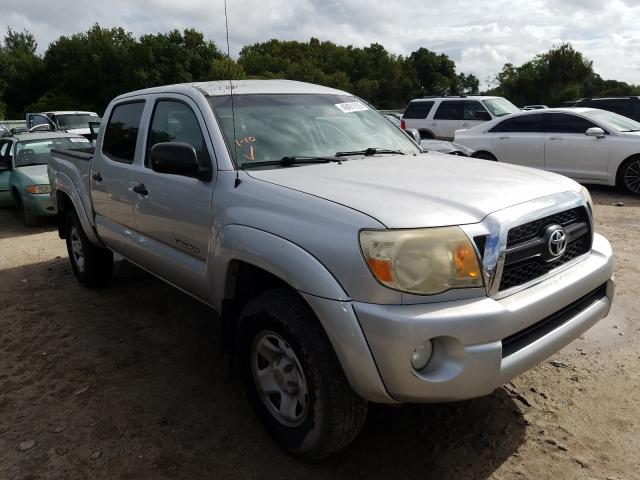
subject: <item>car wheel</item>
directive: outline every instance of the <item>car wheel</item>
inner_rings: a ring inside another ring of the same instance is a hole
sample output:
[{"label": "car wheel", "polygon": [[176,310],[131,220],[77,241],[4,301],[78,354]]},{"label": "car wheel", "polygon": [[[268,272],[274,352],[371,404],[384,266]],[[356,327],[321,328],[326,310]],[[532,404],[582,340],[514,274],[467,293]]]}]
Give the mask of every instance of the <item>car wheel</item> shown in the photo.
[{"label": "car wheel", "polygon": [[630,193],[640,195],[640,156],[629,159],[623,163],[619,170],[618,177],[618,185]]},{"label": "car wheel", "polygon": [[18,208],[20,212],[22,222],[24,226],[29,227],[36,227],[39,223],[38,217],[29,212],[22,199],[19,195],[16,195],[16,201]]},{"label": "car wheel", "polygon": [[66,243],[69,257],[72,268],[76,277],[80,283],[88,287],[97,287],[106,285],[111,280],[113,268],[113,254],[109,249],[97,247],[87,237],[74,210],[67,215],[66,230]]},{"label": "car wheel", "polygon": [[492,154],[488,152],[484,151],[478,151],[480,152],[476,152],[471,155],[474,158],[481,159],[491,161],[497,161],[497,158]]},{"label": "car wheel", "polygon": [[432,139],[434,138],[432,134],[428,131],[421,130],[419,131],[421,138],[421,139],[425,140]]},{"label": "car wheel", "polygon": [[307,459],[316,459],[325,457],[348,445],[359,433],[366,419],[367,403],[352,390],[344,374],[326,335],[314,314],[298,293],[285,289],[266,291],[247,303],[241,315],[241,334],[240,357],[244,386],[249,400],[257,415],[275,442],[291,453]]}]

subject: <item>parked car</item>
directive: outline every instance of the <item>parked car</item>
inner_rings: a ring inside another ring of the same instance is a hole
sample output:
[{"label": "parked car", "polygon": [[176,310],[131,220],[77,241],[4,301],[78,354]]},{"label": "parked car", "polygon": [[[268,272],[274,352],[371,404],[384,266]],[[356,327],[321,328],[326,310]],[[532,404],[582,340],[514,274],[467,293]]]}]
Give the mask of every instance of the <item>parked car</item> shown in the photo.
[{"label": "parked car", "polygon": [[640,96],[630,96],[628,97],[587,98],[583,98],[578,100],[563,102],[562,107],[571,107],[594,108],[605,110],[622,115],[640,122]]},{"label": "parked car", "polygon": [[401,127],[402,115],[397,113],[383,113],[384,117],[388,119],[391,123],[398,127]]},{"label": "parked car", "polygon": [[51,112],[31,113],[27,113],[26,118],[28,131],[39,125],[49,125],[52,131],[59,130],[84,136],[93,141],[91,137],[92,133],[90,124],[98,124],[101,120],[96,112],[80,111],[49,111]]},{"label": "parked car", "polygon": [[21,217],[25,226],[37,226],[39,217],[55,215],[55,210],[50,197],[50,186],[47,174],[47,162],[52,148],[61,148],[78,151],[91,151],[92,144],[84,137],[58,132],[44,132],[40,133],[6,134],[0,138],[0,207],[18,207],[21,213]]},{"label": "parked car", "polygon": [[546,105],[539,104],[537,105],[527,105],[522,108],[523,111],[537,110],[550,108]]},{"label": "parked car", "polygon": [[472,156],[474,151],[460,144],[452,142],[440,140],[430,140],[426,139],[420,141],[420,146],[427,151],[431,151],[453,155],[464,156]]},{"label": "parked car", "polygon": [[474,149],[474,157],[528,166],[562,174],[583,183],[619,186],[634,194],[640,194],[640,123],[623,116],[602,110],[579,108],[560,108],[541,111],[523,112],[502,120],[497,120],[475,128],[456,132],[456,142]]},{"label": "parked car", "polygon": [[222,322],[222,341],[242,376],[249,401],[272,437],[289,452],[308,458],[324,457],[349,444],[364,424],[368,402],[384,403],[453,401],[486,395],[572,341],[609,312],[613,295],[613,256],[608,240],[594,232],[590,194],[573,180],[552,173],[436,153],[423,154],[413,141],[355,96],[332,88],[284,80],[248,80],[174,85],[128,93],[115,98],[107,108],[94,155],[53,150],[48,170],[58,214],[60,236],[66,240],[71,266],[81,284],[100,287],[111,279],[114,251],[214,308]]},{"label": "parked car", "polygon": [[522,111],[503,97],[480,96],[460,96],[458,97],[428,97],[412,100],[408,105],[402,117],[402,128],[413,128],[419,131],[422,139],[436,139],[453,140],[455,131],[462,128],[470,128],[496,118]]}]

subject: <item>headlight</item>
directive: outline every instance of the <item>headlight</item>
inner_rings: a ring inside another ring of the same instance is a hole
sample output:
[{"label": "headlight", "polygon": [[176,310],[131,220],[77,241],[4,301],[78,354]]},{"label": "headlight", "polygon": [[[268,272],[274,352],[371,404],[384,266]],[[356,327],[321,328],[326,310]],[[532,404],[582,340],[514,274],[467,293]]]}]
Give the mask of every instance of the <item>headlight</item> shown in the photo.
[{"label": "headlight", "polygon": [[590,194],[587,188],[583,186],[580,192],[580,194],[586,201],[591,211],[592,215],[594,210],[593,206],[593,202]]},{"label": "headlight", "polygon": [[28,185],[25,189],[26,192],[32,194],[44,194],[49,193],[51,192],[51,188],[49,184],[45,184],[47,185]]},{"label": "headlight", "polygon": [[444,227],[410,230],[393,230],[377,231],[365,230],[360,232],[360,244],[363,255],[374,277],[385,286],[405,292],[424,295],[440,293],[453,288],[482,287],[483,281],[478,259],[474,248],[465,233],[458,227]]}]

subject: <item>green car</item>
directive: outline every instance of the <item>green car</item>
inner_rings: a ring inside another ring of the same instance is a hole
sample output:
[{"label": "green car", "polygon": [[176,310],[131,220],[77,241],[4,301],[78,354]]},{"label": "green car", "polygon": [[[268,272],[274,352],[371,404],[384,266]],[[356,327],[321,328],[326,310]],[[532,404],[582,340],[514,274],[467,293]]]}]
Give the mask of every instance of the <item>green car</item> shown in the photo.
[{"label": "green car", "polygon": [[22,220],[25,226],[37,226],[39,217],[55,215],[55,209],[51,201],[50,194],[51,190],[47,173],[47,164],[51,149],[55,148],[93,152],[93,144],[84,137],[73,134],[58,132],[50,132],[20,133],[12,135],[5,131],[4,136],[0,137],[0,207],[18,207],[21,212]]}]

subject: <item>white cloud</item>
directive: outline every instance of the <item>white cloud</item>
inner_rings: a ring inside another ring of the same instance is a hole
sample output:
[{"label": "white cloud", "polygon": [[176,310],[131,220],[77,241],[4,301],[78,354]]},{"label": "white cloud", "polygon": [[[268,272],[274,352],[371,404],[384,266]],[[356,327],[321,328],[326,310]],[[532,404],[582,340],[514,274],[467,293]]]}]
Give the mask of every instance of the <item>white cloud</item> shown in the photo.
[{"label": "white cloud", "polygon": [[[534,0],[516,2],[503,0],[474,0],[414,2],[395,0],[296,0],[228,0],[231,54],[236,56],[242,46],[272,38],[306,40],[312,36],[342,44],[367,45],[377,41],[394,53],[405,55],[422,46],[449,55],[456,61],[459,71],[476,74],[482,81],[496,74],[506,62],[519,64],[561,42],[569,41],[594,62],[595,70],[604,77],[640,84],[640,32],[636,29],[640,19],[640,0]],[[35,34],[42,49],[61,35],[84,31],[97,22],[106,27],[121,26],[137,35],[193,27],[203,32],[226,51],[223,0],[112,0],[106,3],[70,0],[37,0],[10,2],[4,0],[0,17],[0,30],[26,28]]]}]

